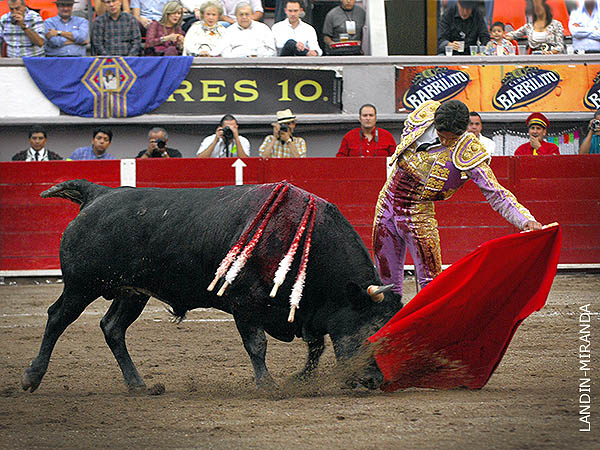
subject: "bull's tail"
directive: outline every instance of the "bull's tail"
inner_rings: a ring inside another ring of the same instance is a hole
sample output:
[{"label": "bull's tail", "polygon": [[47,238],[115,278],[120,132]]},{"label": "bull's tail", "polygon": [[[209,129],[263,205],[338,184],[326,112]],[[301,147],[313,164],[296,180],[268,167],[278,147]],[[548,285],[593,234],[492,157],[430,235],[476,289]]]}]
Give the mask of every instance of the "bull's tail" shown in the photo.
[{"label": "bull's tail", "polygon": [[84,179],[80,179],[76,180],[71,180],[60,183],[43,192],[39,195],[43,198],[57,197],[67,199],[75,203],[83,206],[109,190],[110,188],[92,183]]}]

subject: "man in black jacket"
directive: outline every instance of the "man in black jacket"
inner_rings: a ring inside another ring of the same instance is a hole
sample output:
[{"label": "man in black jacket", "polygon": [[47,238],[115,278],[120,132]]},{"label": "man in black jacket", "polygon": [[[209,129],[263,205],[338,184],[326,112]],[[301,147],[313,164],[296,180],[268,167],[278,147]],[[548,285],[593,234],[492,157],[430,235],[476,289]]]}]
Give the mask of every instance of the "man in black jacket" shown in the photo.
[{"label": "man in black jacket", "polygon": [[446,46],[451,46],[455,55],[464,55],[469,54],[469,46],[477,44],[478,39],[481,45],[485,46],[490,39],[490,35],[485,18],[472,0],[458,0],[455,5],[450,5],[438,23],[438,54],[444,54]]},{"label": "man in black jacket", "polygon": [[42,126],[34,126],[30,128],[28,136],[30,145],[30,147],[14,155],[12,159],[14,161],[39,161],[60,160],[64,159],[61,156],[45,148],[47,140],[47,132]]}]

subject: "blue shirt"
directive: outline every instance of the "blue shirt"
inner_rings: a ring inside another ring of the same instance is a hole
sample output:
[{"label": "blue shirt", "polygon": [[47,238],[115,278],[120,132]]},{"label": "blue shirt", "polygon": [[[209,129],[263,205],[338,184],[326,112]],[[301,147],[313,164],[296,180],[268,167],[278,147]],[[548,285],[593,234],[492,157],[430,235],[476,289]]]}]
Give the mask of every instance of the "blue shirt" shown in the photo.
[{"label": "blue shirt", "polygon": [[590,147],[590,154],[600,154],[600,135],[593,134],[592,137]]},{"label": "blue shirt", "polygon": [[141,17],[143,17],[154,20],[159,21],[162,17],[164,6],[168,0],[131,0],[130,7],[140,9],[140,13]]},{"label": "blue shirt", "polygon": [[77,148],[73,153],[68,159],[75,160],[101,160],[99,159],[110,160],[115,159],[114,156],[107,152],[105,152],[102,156],[98,156],[94,153],[91,145],[86,147]]},{"label": "blue shirt", "polygon": [[88,38],[88,21],[82,17],[72,16],[65,22],[58,15],[47,19],[44,23],[46,33],[53,29],[65,32],[71,32],[77,45],[65,45],[67,38],[60,36],[55,36],[46,40],[46,56],[86,56],[86,52],[85,43]]}]

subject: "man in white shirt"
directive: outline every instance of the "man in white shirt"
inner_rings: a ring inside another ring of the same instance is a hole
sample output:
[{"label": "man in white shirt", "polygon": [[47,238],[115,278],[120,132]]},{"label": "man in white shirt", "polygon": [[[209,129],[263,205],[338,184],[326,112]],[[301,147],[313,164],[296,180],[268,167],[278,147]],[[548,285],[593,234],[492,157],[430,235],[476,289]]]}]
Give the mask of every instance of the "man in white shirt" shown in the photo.
[{"label": "man in white shirt", "polygon": [[469,123],[467,131],[473,133],[479,140],[483,144],[486,151],[490,156],[494,156],[496,151],[496,147],[494,141],[482,135],[481,136],[482,127],[482,123],[480,115],[476,112],[469,112]]},{"label": "man in white shirt", "polygon": [[300,17],[304,10],[300,0],[285,0],[285,6],[284,11],[287,17],[287,19],[274,24],[272,30],[275,40],[277,51],[280,56],[322,56],[322,51],[318,43],[316,32],[312,26],[302,21]]},{"label": "man in white shirt", "polygon": [[587,53],[600,53],[600,15],[597,0],[585,0],[581,6],[571,12],[568,25],[573,37],[573,46],[575,50],[583,50]]},{"label": "man in white shirt", "polygon": [[207,158],[211,157],[215,158],[230,157],[250,157],[250,142],[244,137],[239,135],[238,130],[238,123],[234,116],[227,114],[221,118],[219,125],[216,130],[215,134],[206,137],[202,142],[197,152],[197,157],[202,158]]},{"label": "man in white shirt", "polygon": [[236,7],[236,23],[227,28],[223,36],[223,48],[221,56],[226,57],[265,57],[276,56],[275,41],[270,28],[263,23],[252,20],[252,9],[249,3],[244,1],[239,3]]},{"label": "man in white shirt", "polygon": [[[218,0],[223,7],[223,14],[221,20],[229,24],[233,24],[237,22],[236,14],[237,6],[241,0]],[[244,0],[249,3],[252,9],[252,20],[259,21],[263,17],[264,11],[261,0]]]}]

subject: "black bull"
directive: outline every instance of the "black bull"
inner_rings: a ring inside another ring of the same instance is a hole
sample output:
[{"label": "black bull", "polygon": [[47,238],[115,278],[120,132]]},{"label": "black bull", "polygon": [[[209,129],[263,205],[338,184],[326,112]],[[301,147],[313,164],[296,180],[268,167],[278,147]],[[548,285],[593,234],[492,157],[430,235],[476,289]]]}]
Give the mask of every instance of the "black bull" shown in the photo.
[{"label": "black bull", "polygon": [[[365,338],[377,330],[402,307],[401,297],[386,291],[382,302],[374,302],[367,293],[367,286],[381,283],[361,238],[333,204],[315,197],[315,220],[302,300],[293,322],[288,321],[290,291],[300,264],[297,256],[285,281],[274,298],[269,296],[273,283],[273,274],[290,245],[306,208],[310,194],[292,185],[267,224],[263,235],[246,265],[221,297],[217,295],[221,280],[214,291],[207,291],[217,267],[278,185],[229,186],[211,189],[108,188],[81,179],[61,183],[42,193],[42,197],[63,197],[81,205],[80,213],[66,228],[60,246],[60,258],[65,290],[48,310],[48,319],[39,354],[25,371],[22,382],[23,390],[37,390],[47,369],[53,346],[69,324],[75,321],[87,306],[100,296],[113,302],[100,322],[105,338],[122,371],[125,382],[130,389],[143,389],[145,385],[129,355],[125,341],[126,330],[140,315],[151,295],[169,305],[176,317],[182,318],[188,310],[201,307],[213,307],[231,314],[252,362],[258,386],[274,384],[265,364],[267,342],[265,332],[277,339],[288,342],[299,336],[309,345],[306,366],[297,376],[304,379],[314,371],[324,350],[324,335],[330,335],[338,362],[348,360],[359,353]],[[370,388],[381,384],[382,374],[372,362],[354,378]]]}]

